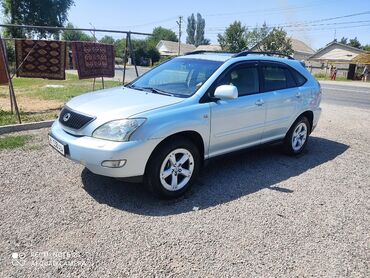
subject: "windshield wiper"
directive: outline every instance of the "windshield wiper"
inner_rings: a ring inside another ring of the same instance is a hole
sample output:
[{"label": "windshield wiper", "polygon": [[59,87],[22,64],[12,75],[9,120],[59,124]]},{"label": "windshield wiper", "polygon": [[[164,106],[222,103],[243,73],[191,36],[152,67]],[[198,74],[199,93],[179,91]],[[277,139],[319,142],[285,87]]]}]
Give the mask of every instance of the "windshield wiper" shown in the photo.
[{"label": "windshield wiper", "polygon": [[175,95],[168,92],[155,88],[151,87],[142,87],[144,88],[140,88],[144,90],[149,90],[153,93],[164,95],[169,96],[173,96]]}]

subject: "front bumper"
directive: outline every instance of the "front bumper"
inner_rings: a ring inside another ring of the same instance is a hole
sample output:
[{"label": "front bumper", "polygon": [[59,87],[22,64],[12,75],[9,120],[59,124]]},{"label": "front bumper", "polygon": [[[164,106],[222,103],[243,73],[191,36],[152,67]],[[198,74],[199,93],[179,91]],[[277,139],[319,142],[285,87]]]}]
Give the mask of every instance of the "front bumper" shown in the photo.
[{"label": "front bumper", "polygon": [[[140,176],[144,175],[147,162],[155,147],[160,143],[161,139],[152,139],[140,141],[116,142],[99,139],[87,136],[77,137],[65,132],[59,122],[55,121],[51,128],[51,135],[56,139],[68,145],[68,151],[66,157],[83,165],[91,171],[96,174],[112,177],[121,178]],[[107,160],[127,160],[124,166],[120,168],[110,168],[101,166],[101,163]]]}]

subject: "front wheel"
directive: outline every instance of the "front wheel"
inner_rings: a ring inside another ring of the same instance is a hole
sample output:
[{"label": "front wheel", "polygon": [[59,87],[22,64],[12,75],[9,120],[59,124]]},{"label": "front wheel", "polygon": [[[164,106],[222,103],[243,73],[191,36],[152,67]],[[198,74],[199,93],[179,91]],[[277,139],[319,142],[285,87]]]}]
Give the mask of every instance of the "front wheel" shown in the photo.
[{"label": "front wheel", "polygon": [[184,138],[174,138],[174,140],[167,142],[156,151],[151,158],[148,164],[146,175],[147,183],[152,192],[158,196],[166,198],[175,198],[181,196],[188,190],[189,190],[199,171],[201,162],[199,151],[195,145],[191,141]]},{"label": "front wheel", "polygon": [[310,124],[307,118],[305,117],[299,117],[288,132],[285,138],[284,143],[284,148],[287,154],[292,155],[300,154],[304,149],[306,146],[308,140],[310,128]]}]

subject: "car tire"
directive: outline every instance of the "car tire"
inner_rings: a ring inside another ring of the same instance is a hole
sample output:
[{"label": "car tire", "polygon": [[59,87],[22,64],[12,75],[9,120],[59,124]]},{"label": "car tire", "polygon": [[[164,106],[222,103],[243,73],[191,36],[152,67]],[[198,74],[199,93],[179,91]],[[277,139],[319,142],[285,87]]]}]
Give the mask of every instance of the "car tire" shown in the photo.
[{"label": "car tire", "polygon": [[145,178],[147,184],[149,188],[156,196],[167,199],[180,197],[187,191],[188,191],[196,178],[199,172],[202,160],[197,146],[190,140],[180,137],[175,137],[165,143],[156,150],[151,157],[148,163]]},{"label": "car tire", "polygon": [[297,155],[303,152],[307,144],[311,128],[311,127],[310,123],[306,117],[303,116],[298,118],[289,130],[284,140],[284,151],[289,155]]}]

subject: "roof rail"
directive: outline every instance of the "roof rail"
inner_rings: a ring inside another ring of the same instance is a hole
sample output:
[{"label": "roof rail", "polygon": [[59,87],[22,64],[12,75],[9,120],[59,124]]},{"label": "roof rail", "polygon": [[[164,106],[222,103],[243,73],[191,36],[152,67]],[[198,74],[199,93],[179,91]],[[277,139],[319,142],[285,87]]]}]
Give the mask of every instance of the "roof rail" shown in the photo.
[{"label": "roof rail", "polygon": [[232,57],[241,57],[246,56],[250,54],[255,54],[271,56],[276,56],[287,57],[289,59],[294,60],[294,58],[292,56],[277,52],[267,52],[261,51],[263,52],[247,51],[243,51],[241,52],[236,54]]},{"label": "roof rail", "polygon": [[205,50],[196,50],[194,51],[188,52],[183,55],[187,55],[200,54],[207,53],[227,53],[223,51],[219,51]]}]

